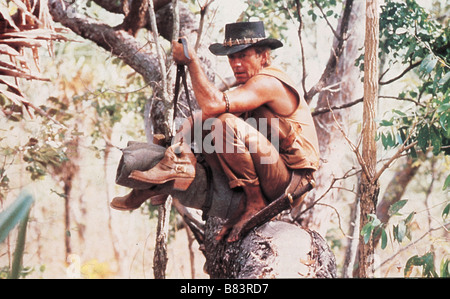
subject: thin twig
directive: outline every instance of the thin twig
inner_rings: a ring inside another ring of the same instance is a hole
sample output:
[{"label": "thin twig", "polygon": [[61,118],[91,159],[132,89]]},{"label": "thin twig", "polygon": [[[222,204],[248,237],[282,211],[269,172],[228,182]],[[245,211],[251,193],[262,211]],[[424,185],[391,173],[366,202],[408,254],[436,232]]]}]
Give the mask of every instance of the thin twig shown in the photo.
[{"label": "thin twig", "polygon": [[342,228],[341,219],[340,215],[337,209],[334,207],[330,205],[322,203],[318,203],[318,205],[320,205],[328,207],[334,210],[337,216],[338,220],[338,225],[339,229],[344,236],[349,239],[356,239],[352,236],[350,236],[345,233]]},{"label": "thin twig", "polygon": [[199,48],[201,44],[201,40],[205,26],[205,21],[209,6],[216,0],[209,0],[203,5],[202,5],[198,2],[199,7],[200,5],[200,21],[199,25],[198,34],[195,46],[195,48],[196,52]]},{"label": "thin twig", "polygon": [[350,172],[355,170],[355,168],[353,167],[345,173],[342,177],[337,178],[333,178],[331,183],[329,187],[325,190],[323,194],[311,204],[306,208],[299,213],[294,220],[296,221],[300,216],[306,212],[311,209],[328,194],[329,191],[334,188],[334,185],[337,181],[344,180],[354,175],[358,174],[361,170],[358,170],[353,173],[350,173]]},{"label": "thin twig", "polygon": [[106,88],[104,91],[100,92],[103,93],[107,91],[110,91],[119,94],[129,94],[138,92],[146,88],[152,84],[152,82],[150,82],[135,90],[129,91],[123,91],[115,90],[110,88]]},{"label": "thin twig", "polygon": [[386,99],[390,99],[399,100],[408,101],[413,103],[418,106],[425,107],[426,107],[426,105],[415,100],[410,98],[403,98],[396,96],[384,96],[380,95],[379,98]]},{"label": "thin twig", "polygon": [[336,39],[340,40],[344,37],[339,35],[328,20],[328,19],[322,8],[318,2],[317,0],[314,0],[314,2],[319,9],[321,13],[327,24],[331,30]]},{"label": "thin twig", "polygon": [[157,27],[156,17],[154,9],[154,5],[152,0],[148,0],[149,6],[149,8],[148,8],[151,26],[154,41],[157,54],[157,58],[159,63],[161,74],[161,78],[163,90],[163,95],[167,90],[167,74],[166,65],[161,52],[161,49],[158,36],[159,36],[158,30]]},{"label": "thin twig", "polygon": [[379,85],[386,85],[391,83],[401,78],[407,73],[414,68],[421,64],[422,60],[419,61],[415,63],[410,64],[404,71],[397,76],[389,80],[383,82],[381,80],[384,75],[384,73],[379,79]]},{"label": "thin twig", "polygon": [[340,131],[343,135],[349,145],[351,149],[355,154],[358,161],[362,169],[366,176],[370,178],[371,177],[366,164],[358,149],[359,145],[355,146],[344,131],[343,129],[336,118],[333,110],[330,105],[329,101],[327,96],[327,103],[331,113],[334,121]]},{"label": "thin twig", "polygon": [[[306,75],[307,77],[306,68],[306,62],[305,53],[304,49],[302,36],[303,24],[303,19],[301,13],[301,4],[299,0],[295,0],[296,5],[296,9],[298,16],[299,23],[298,28],[298,36],[301,53],[302,75],[302,80],[301,80],[303,92],[306,97],[307,92],[306,85]],[[283,6],[290,16],[293,21],[294,17],[289,9],[288,5],[284,2],[283,1],[284,6]]]},{"label": "thin twig", "polygon": [[445,230],[449,230],[445,227],[450,225],[450,222],[448,222],[444,224],[434,228],[431,228],[426,232],[419,238],[413,242],[402,248],[393,255],[382,262],[376,269],[380,268],[382,266],[388,262],[392,260],[398,255],[404,251],[415,245],[429,234],[434,231],[439,229],[444,228]]},{"label": "thin twig", "polygon": [[406,146],[405,147],[405,143],[403,144],[402,145],[398,150],[382,167],[374,176],[371,180],[372,182],[376,182],[377,180],[385,170],[389,168],[392,163],[399,158],[403,152],[408,150],[415,146],[417,143],[417,141],[416,141]]},{"label": "thin twig", "polygon": [[384,164],[383,165],[379,171],[377,171],[371,180],[372,183],[376,182],[384,171],[388,168],[389,168],[392,163],[400,157],[403,152],[408,150],[415,146],[418,142],[417,141],[411,142],[413,143],[408,144],[412,135],[412,133],[417,125],[417,122],[413,123],[413,124],[409,134],[403,143],[394,155]]},{"label": "thin twig", "polygon": [[327,113],[333,110],[338,110],[348,108],[353,106],[359,103],[363,102],[363,97],[348,103],[346,103],[342,105],[329,107],[325,107],[319,108],[312,112],[312,116],[314,116],[322,114]]}]

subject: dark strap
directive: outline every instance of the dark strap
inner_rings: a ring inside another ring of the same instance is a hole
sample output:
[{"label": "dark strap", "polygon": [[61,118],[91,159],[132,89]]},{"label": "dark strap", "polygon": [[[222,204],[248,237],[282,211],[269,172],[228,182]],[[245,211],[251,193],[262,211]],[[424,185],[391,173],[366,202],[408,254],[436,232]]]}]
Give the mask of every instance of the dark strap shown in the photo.
[{"label": "dark strap", "polygon": [[213,181],[212,183],[213,176],[211,168],[207,162],[203,159],[197,161],[200,163],[204,168],[206,173],[207,183],[207,192],[206,199],[201,209],[202,211],[202,220],[206,221],[207,219],[208,214],[211,208],[213,199],[213,190],[214,192],[213,185]]},{"label": "dark strap", "polygon": [[[186,97],[191,115],[192,121],[193,122],[194,122],[193,111],[190,99],[187,82],[186,75],[185,66],[181,64],[177,65],[177,71],[174,92],[174,97],[173,101],[174,107],[173,117],[173,121],[175,121],[177,109],[178,107],[178,100],[180,89],[180,84],[182,80],[182,82],[185,92]],[[187,48],[187,43],[185,39],[181,37],[178,41],[178,42],[183,44],[184,54],[186,58],[190,59]]]}]

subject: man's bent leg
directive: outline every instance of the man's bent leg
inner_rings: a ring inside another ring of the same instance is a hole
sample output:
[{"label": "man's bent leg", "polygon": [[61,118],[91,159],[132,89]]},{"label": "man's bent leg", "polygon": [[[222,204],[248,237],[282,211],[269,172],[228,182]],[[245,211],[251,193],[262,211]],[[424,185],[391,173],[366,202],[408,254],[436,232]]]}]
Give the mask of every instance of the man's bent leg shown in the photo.
[{"label": "man's bent leg", "polygon": [[220,144],[221,148],[216,148],[217,156],[220,163],[225,173],[229,179],[229,184],[231,188],[242,187],[246,195],[246,201],[237,212],[238,214],[227,222],[218,236],[219,240],[232,228],[229,239],[230,242],[238,240],[241,229],[248,220],[257,212],[266,206],[266,199],[270,201],[282,194],[289,183],[290,177],[290,172],[280,158],[277,150],[260,132],[241,119],[230,114],[224,114],[216,120],[216,126],[222,128],[222,130],[213,130],[216,144]]}]

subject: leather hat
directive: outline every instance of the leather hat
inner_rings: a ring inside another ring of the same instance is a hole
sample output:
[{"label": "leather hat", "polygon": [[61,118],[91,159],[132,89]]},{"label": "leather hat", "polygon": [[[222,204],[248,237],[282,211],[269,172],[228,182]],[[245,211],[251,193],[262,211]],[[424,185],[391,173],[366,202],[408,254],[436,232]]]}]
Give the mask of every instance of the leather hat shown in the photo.
[{"label": "leather hat", "polygon": [[212,53],[216,55],[228,55],[233,54],[253,46],[263,47],[267,47],[274,49],[284,46],[282,42],[276,39],[270,38],[266,38],[263,21],[258,21],[256,22],[246,22],[230,23],[225,26],[225,39],[223,43],[214,43],[209,48]]}]

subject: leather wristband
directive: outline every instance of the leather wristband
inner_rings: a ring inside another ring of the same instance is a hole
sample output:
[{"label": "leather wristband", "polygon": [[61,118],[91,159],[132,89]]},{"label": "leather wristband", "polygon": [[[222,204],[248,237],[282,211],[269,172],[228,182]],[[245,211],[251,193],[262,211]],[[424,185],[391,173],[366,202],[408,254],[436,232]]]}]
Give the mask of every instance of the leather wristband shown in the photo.
[{"label": "leather wristband", "polygon": [[225,91],[224,93],[223,91],[223,98],[225,102],[225,113],[228,113],[230,109],[230,105],[229,101],[228,96]]}]

